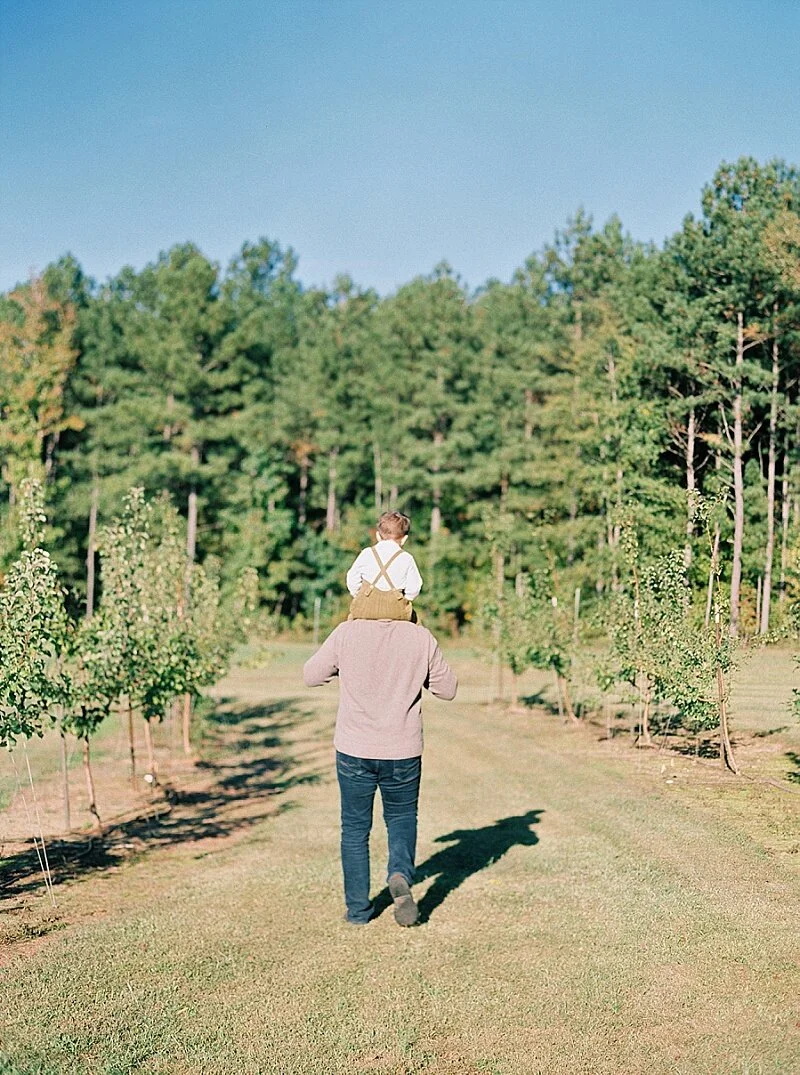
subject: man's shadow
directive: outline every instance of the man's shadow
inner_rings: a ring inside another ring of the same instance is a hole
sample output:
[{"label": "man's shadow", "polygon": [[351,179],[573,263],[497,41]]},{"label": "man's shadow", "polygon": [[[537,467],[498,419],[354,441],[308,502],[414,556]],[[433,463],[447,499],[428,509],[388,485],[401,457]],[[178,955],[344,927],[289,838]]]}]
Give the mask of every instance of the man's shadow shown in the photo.
[{"label": "man's shadow", "polygon": [[[435,842],[449,845],[434,853],[416,869],[415,882],[421,882],[431,877],[437,878],[419,902],[419,924],[425,923],[446,898],[470,876],[495,863],[515,845],[531,847],[538,843],[538,837],[532,829],[541,819],[542,810],[532,810],[522,815],[507,817],[481,828],[469,830],[458,830],[436,838]],[[373,917],[380,915],[393,901],[386,887],[375,897]]]}]

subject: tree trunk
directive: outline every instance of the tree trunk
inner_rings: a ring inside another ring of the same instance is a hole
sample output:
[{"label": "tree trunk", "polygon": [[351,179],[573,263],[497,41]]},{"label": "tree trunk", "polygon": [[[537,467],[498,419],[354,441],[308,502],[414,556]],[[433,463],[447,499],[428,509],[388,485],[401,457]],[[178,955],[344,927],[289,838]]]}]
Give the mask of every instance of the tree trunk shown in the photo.
[{"label": "tree trunk", "polygon": [[641,688],[641,723],[640,738],[645,745],[651,745],[651,738],[649,724],[650,711],[652,700],[652,690],[649,678],[646,674],[643,674]]},{"label": "tree trunk", "polygon": [[790,514],[789,469],[789,455],[787,446],[784,450],[783,456],[781,490],[781,549],[779,595],[779,603],[782,609],[785,602],[786,573],[788,564],[788,541]]},{"label": "tree trunk", "polygon": [[504,687],[503,680],[502,637],[504,608],[503,607],[505,570],[505,558],[503,552],[495,551],[495,589],[497,604],[497,614],[494,629],[494,700],[502,700]]},{"label": "tree trunk", "polygon": [[90,506],[89,519],[86,563],[87,575],[87,585],[85,614],[86,620],[90,619],[93,613],[95,590],[96,531],[99,493],[99,488],[97,475],[95,475],[93,481]]},{"label": "tree trunk", "polygon": [[130,697],[127,697],[127,724],[129,747],[130,769],[130,775],[132,788],[134,792],[137,790],[136,779],[135,731],[134,730],[133,709]]},{"label": "tree trunk", "polygon": [[300,460],[299,498],[298,505],[298,524],[301,528],[305,526],[307,515],[307,496],[309,476],[309,459],[308,455],[304,453]]},{"label": "tree trunk", "polygon": [[743,402],[744,325],[743,313],[739,311],[737,315],[736,370],[734,381],[733,417],[734,421],[733,438],[734,526],[733,554],[731,578],[730,621],[729,631],[732,637],[737,637],[739,625],[744,517],[743,458],[742,408]]},{"label": "tree trunk", "polygon": [[191,727],[192,705],[192,698],[190,693],[186,692],[183,696],[182,703],[182,732],[183,750],[186,755],[191,755],[192,751],[190,735]]},{"label": "tree trunk", "polygon": [[776,446],[778,407],[779,367],[779,351],[777,336],[773,339],[772,354],[772,385],[770,407],[768,453],[767,498],[767,534],[759,632],[763,636],[768,633],[769,627],[774,550],[775,522]]},{"label": "tree trunk", "polygon": [[[169,418],[165,423],[162,435],[164,442],[168,443],[171,439],[173,431],[171,420]],[[166,401],[166,410],[168,417],[173,414],[174,410],[175,399],[174,395],[171,391],[167,396]]]},{"label": "tree trunk", "polygon": [[376,439],[373,443],[374,488],[375,510],[378,517],[382,512],[382,464],[380,447]]},{"label": "tree trunk", "polygon": [[689,414],[687,428],[686,455],[687,520],[686,527],[686,541],[684,555],[684,564],[687,570],[690,568],[692,560],[692,542],[694,531],[696,481],[694,460],[695,456],[696,426],[696,419],[695,408],[691,407]]},{"label": "tree trunk", "polygon": [[563,720],[565,715],[561,687],[561,680],[555,665],[551,665],[552,668],[556,687],[556,696],[559,719]]},{"label": "tree trunk", "polygon": [[518,677],[512,668],[511,673],[510,708],[511,710],[515,712],[520,710],[519,702],[518,683]]},{"label": "tree trunk", "polygon": [[720,540],[720,525],[717,521],[715,525],[708,584],[705,618],[705,627],[709,628],[713,603],[714,585],[718,568],[718,564]]},{"label": "tree trunk", "polygon": [[605,584],[603,574],[603,558],[605,541],[605,537],[602,526],[598,534],[597,545],[598,562],[596,580],[595,585],[595,589],[598,596],[602,594],[605,588]]},{"label": "tree trunk", "polygon": [[576,540],[575,529],[575,525],[577,517],[578,505],[576,496],[573,490],[570,496],[568,520],[567,537],[566,561],[568,566],[573,566],[575,559]]},{"label": "tree trunk", "polygon": [[579,723],[573,705],[568,681],[566,677],[557,672],[557,679],[563,702],[565,712],[567,717],[574,723]]},{"label": "tree trunk", "polygon": [[525,397],[525,415],[523,437],[525,441],[532,440],[533,430],[533,393],[531,389],[526,388],[524,393]]},{"label": "tree trunk", "polygon": [[336,530],[336,514],[337,498],[336,491],[337,469],[337,462],[338,448],[332,448],[329,454],[328,469],[328,487],[326,513],[326,531],[330,533]]},{"label": "tree trunk", "polygon": [[607,368],[609,380],[610,399],[612,407],[612,419],[616,440],[615,451],[617,455],[615,473],[615,512],[607,511],[609,536],[607,541],[612,552],[612,590],[618,591],[620,587],[618,575],[617,551],[619,547],[621,536],[621,527],[620,514],[623,502],[624,486],[624,474],[619,454],[620,447],[619,442],[620,435],[619,426],[618,401],[618,393],[616,373],[616,365],[613,353],[609,350],[607,357]]},{"label": "tree trunk", "polygon": [[70,793],[67,752],[66,735],[62,727],[60,731],[61,757],[62,783],[63,803],[63,815],[64,831],[68,834],[71,830]]},{"label": "tree trunk", "polygon": [[157,785],[157,765],[155,755],[151,721],[145,717],[144,722],[144,730],[148,761],[148,775],[152,778],[149,782],[153,785]]},{"label": "tree trunk", "polygon": [[55,454],[60,438],[60,433],[57,432],[47,437],[45,443],[45,476],[48,481],[53,474]]},{"label": "tree trunk", "polygon": [[[187,510],[187,558],[190,564],[194,562],[196,553],[197,522],[198,518],[197,489],[197,478],[193,473],[191,481]],[[191,449],[191,459],[194,467],[199,466],[200,454],[198,447],[194,446]]]},{"label": "tree trunk", "polygon": [[399,495],[397,482],[398,462],[397,456],[393,454],[391,461],[392,484],[390,488],[388,510],[393,511],[397,509]]},{"label": "tree trunk", "polygon": [[441,488],[439,476],[440,468],[440,450],[444,439],[441,431],[437,430],[433,434],[434,450],[433,461],[431,467],[432,501],[432,507],[430,528],[431,536],[437,534],[441,528],[441,510],[440,506],[441,496]]},{"label": "tree trunk", "polygon": [[[729,734],[726,695],[724,676],[722,665],[718,656],[716,671],[720,728],[720,757],[722,765],[735,774],[739,772],[733,752]],[[715,637],[718,651],[721,643],[720,611],[718,605],[715,612]]]},{"label": "tree trunk", "polygon": [[101,820],[97,809],[93,776],[91,767],[90,746],[88,735],[82,739],[82,755],[87,791],[89,806],[89,810],[95,819],[96,827],[101,828]]}]

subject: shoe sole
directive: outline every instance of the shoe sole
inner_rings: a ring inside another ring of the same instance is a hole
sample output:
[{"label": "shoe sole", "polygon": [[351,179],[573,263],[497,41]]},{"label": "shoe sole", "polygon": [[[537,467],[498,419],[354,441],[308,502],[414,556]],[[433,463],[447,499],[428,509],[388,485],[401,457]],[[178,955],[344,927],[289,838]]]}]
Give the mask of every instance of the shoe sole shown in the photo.
[{"label": "shoe sole", "polygon": [[417,905],[413,898],[407,881],[402,875],[396,874],[389,879],[388,885],[394,906],[394,917],[397,924],[401,926],[408,927],[415,925],[418,920],[419,914]]}]

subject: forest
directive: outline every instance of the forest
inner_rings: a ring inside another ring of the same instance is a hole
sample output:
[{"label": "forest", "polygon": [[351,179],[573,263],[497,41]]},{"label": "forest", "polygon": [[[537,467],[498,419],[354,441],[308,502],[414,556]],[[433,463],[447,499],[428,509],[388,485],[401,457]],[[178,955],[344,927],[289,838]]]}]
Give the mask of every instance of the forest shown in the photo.
[{"label": "forest", "polygon": [[119,514],[129,489],[169,495],[183,519],[190,561],[218,560],[225,589],[247,568],[258,572],[259,603],[279,625],[303,629],[317,612],[325,628],[345,612],[344,571],[382,510],[399,508],[412,517],[411,545],[425,580],[419,608],[441,630],[456,631],[485,618],[487,595],[547,576],[545,587],[588,615],[625,592],[632,532],[641,564],[679,555],[691,604],[703,615],[716,573],[727,635],[766,634],[786,628],[794,600],[800,514],[800,173],[789,164],[746,159],[722,164],[702,192],[701,209],[660,247],[634,242],[615,217],[597,229],[581,210],[505,282],[493,279],[471,292],[446,262],[383,298],[342,275],[328,291],[301,285],[294,251],[267,238],[245,243],[224,271],[190,243],[172,247],[138,272],[127,266],[105,283],[90,279],[68,254],[0,298],[1,569],[19,555],[19,489],[26,478],[43,483],[50,548],[74,615],[95,604],[95,533]]}]

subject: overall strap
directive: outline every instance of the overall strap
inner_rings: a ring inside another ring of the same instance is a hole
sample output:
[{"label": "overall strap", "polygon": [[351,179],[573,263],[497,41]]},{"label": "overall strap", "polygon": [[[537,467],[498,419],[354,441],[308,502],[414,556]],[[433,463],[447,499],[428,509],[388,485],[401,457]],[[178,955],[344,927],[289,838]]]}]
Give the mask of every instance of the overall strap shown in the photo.
[{"label": "overall strap", "polygon": [[394,589],[396,588],[393,583],[387,572],[392,563],[396,560],[403,550],[400,548],[393,554],[385,564],[381,560],[376,547],[372,546],[372,551],[380,569],[378,574],[372,582],[374,587],[380,578],[384,577],[390,588]]}]

